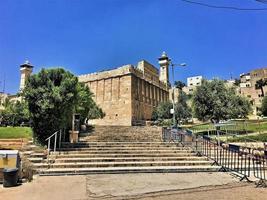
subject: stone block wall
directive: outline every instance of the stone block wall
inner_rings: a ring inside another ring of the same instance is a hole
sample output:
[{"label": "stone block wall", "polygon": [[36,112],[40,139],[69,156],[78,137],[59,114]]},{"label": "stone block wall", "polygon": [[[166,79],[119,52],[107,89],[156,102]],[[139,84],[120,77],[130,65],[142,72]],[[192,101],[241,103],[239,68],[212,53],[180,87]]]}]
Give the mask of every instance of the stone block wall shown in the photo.
[{"label": "stone block wall", "polygon": [[106,115],[103,119],[90,120],[90,123],[96,125],[129,126],[137,123],[134,122],[150,120],[152,115],[153,108],[163,101],[167,101],[169,98],[169,88],[163,83],[159,81],[158,70],[152,65],[145,61],[140,61],[137,68],[131,65],[126,65],[116,69],[85,75],[79,76],[79,81],[86,83],[94,94],[94,101],[102,108]]}]

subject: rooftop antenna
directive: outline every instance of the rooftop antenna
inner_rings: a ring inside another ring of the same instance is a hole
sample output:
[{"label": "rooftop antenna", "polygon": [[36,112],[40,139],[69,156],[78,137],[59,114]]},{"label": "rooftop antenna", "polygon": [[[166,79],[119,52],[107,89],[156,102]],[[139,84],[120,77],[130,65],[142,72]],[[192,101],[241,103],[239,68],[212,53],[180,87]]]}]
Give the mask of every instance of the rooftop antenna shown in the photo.
[{"label": "rooftop antenna", "polygon": [[5,73],[4,73],[3,86],[3,93],[5,93]]}]

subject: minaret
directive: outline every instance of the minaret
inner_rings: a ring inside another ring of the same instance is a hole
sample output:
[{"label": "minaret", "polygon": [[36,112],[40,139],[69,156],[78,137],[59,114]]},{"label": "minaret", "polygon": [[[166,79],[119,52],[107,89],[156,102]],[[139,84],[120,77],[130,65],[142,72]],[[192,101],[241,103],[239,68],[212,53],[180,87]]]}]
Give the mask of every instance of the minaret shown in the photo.
[{"label": "minaret", "polygon": [[169,62],[170,60],[165,52],[164,51],[159,59],[158,57],[160,68],[160,75],[159,77],[160,81],[164,82],[167,85],[169,85]]},{"label": "minaret", "polygon": [[25,87],[26,82],[27,78],[31,75],[33,67],[30,63],[29,61],[25,61],[25,63],[21,65],[20,66],[21,77],[20,82],[20,91],[22,91]]}]

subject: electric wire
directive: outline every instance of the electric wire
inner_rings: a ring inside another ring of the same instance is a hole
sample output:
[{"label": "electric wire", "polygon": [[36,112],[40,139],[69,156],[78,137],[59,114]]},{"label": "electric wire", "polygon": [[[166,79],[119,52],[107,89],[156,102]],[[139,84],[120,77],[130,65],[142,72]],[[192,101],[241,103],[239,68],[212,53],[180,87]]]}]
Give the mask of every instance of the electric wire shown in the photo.
[{"label": "electric wire", "polygon": [[[195,1],[189,0],[180,0],[187,3],[198,5],[201,6],[210,7],[208,8],[224,9],[238,10],[243,11],[267,11],[267,8],[243,8],[231,6],[221,6],[209,4]],[[258,1],[267,2],[266,0],[255,0]]]}]

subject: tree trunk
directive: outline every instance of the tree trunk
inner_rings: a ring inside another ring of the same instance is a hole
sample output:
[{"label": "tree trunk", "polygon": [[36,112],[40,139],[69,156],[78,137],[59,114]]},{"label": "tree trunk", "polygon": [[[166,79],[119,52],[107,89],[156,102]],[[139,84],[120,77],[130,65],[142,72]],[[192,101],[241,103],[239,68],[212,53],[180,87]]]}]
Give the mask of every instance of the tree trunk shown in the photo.
[{"label": "tree trunk", "polygon": [[262,97],[264,97],[264,91],[262,86],[261,89]]}]

